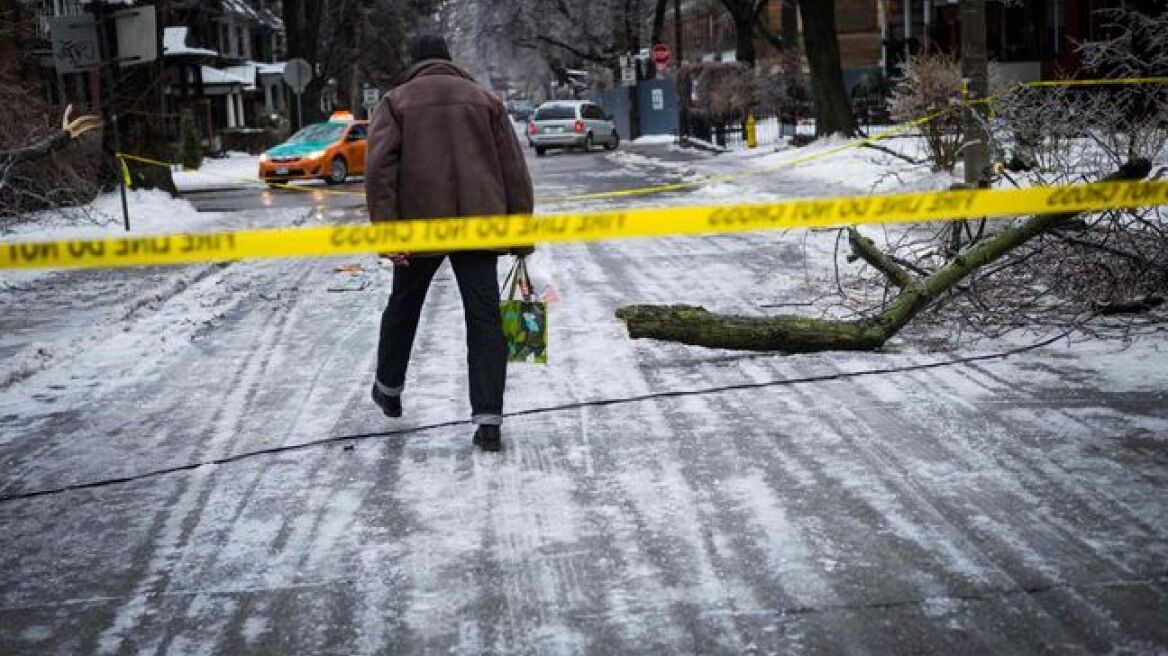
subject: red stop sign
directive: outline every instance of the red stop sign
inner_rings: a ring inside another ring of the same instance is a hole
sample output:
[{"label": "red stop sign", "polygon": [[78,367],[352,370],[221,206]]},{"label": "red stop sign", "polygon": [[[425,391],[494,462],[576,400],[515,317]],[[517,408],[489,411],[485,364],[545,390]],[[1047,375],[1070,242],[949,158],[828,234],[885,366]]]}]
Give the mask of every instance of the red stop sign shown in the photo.
[{"label": "red stop sign", "polygon": [[662,66],[668,63],[670,59],[670,49],[668,45],[663,43],[657,43],[652,48],[652,55],[654,62],[660,66]]}]

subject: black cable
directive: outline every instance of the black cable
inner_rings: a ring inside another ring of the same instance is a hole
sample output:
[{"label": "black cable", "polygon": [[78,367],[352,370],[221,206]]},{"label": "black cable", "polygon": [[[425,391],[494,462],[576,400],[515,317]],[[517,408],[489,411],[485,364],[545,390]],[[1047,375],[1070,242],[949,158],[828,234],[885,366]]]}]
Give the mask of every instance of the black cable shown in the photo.
[{"label": "black cable", "polygon": [[[573,410],[589,407],[602,407],[635,403],[656,399],[692,396],[773,387],[824,382],[867,376],[892,374],[946,367],[1005,358],[1044,347],[1067,337],[1072,331],[1068,331],[1033,344],[996,353],[914,365],[873,369],[751,383],[744,383],[691,390],[676,390],[610,399],[593,400],[506,413],[504,417],[519,417]],[[0,496],[0,504],[75,491],[117,485],[195,469],[201,467],[228,464],[260,456],[291,452],[332,444],[382,437],[393,437],[468,424],[468,420],[455,420],[394,430],[328,437],[312,441],[246,452],[190,464],[180,465],[128,476],[71,484],[60,487]]]}]

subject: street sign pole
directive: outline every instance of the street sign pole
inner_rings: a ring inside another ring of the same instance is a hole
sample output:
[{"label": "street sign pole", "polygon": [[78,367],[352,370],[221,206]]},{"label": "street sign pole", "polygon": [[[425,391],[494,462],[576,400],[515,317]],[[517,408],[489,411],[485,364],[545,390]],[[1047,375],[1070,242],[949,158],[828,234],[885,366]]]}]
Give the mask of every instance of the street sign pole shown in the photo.
[{"label": "street sign pole", "polygon": [[116,48],[116,30],[107,24],[107,15],[104,2],[95,2],[93,7],[99,38],[98,38],[101,55],[101,75],[105,79],[108,95],[107,118],[112,128],[113,146],[125,229],[128,233],[131,229],[125,178],[129,167],[122,158],[116,88],[117,83]]},{"label": "street sign pole", "polygon": [[298,130],[303,127],[304,120],[303,116],[302,95],[313,76],[312,67],[308,62],[300,58],[295,58],[286,62],[283,79],[296,95],[297,104],[296,105],[297,111],[295,128]]},{"label": "street sign pole", "polygon": [[366,111],[366,118],[370,118],[373,112],[380,100],[380,89],[365,84],[362,91],[362,103]]}]

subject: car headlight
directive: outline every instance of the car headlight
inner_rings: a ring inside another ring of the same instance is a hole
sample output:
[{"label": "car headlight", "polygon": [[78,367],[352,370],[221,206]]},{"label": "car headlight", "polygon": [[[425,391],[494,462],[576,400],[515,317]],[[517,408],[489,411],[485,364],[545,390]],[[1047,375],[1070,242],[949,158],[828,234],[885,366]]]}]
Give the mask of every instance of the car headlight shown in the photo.
[{"label": "car headlight", "polygon": [[259,157],[259,161],[262,163],[266,163],[270,161],[271,159],[270,155],[266,153],[262,153]]},{"label": "car headlight", "polygon": [[308,154],[306,157],[308,159],[318,159],[322,158],[327,154],[327,150],[319,150]]}]

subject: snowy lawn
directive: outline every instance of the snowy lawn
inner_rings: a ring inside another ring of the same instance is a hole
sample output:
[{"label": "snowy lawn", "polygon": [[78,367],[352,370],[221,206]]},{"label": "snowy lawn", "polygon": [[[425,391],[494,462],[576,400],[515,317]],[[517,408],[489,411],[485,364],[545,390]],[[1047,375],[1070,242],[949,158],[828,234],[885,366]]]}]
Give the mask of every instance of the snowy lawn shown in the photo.
[{"label": "snowy lawn", "polygon": [[180,192],[262,185],[259,175],[259,157],[245,153],[229,152],[225,158],[204,158],[202,165],[198,170],[190,171],[186,170],[174,171],[173,176],[176,186]]},{"label": "snowy lawn", "polygon": [[120,192],[101,193],[93,202],[75,210],[63,212],[41,212],[31,216],[24,222],[13,226],[1,236],[7,241],[24,241],[114,237],[126,235],[144,235],[205,229],[219,222],[222,217],[216,213],[199,213],[187,200],[172,197],[163,191],[130,189],[127,193],[127,205],[130,216],[130,233],[125,232]]}]

